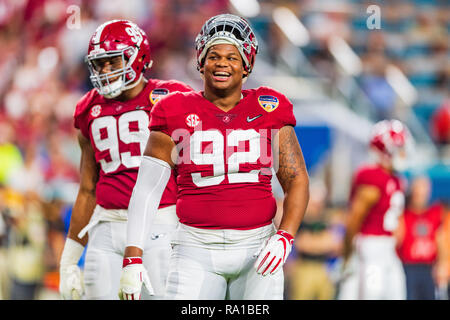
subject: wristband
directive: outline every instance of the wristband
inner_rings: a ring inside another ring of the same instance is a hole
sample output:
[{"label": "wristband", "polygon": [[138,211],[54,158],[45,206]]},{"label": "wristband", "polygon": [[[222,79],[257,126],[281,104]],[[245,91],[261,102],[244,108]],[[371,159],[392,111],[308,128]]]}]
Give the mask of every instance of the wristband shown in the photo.
[{"label": "wristband", "polygon": [[278,234],[284,237],[288,240],[290,244],[292,244],[294,240],[294,237],[289,233],[283,230],[278,230],[277,234]]},{"label": "wristband", "polygon": [[127,265],[134,264],[142,264],[142,257],[128,257],[123,259],[123,263],[122,268],[126,267]]}]

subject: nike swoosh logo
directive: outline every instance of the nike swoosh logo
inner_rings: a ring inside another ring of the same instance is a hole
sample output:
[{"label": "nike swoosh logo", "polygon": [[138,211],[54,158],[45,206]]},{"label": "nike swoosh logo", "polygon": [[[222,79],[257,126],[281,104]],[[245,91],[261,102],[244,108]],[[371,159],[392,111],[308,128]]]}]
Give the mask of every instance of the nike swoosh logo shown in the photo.
[{"label": "nike swoosh logo", "polygon": [[157,234],[152,233],[151,238],[151,240],[155,240],[159,238],[161,238],[165,236],[165,233]]},{"label": "nike swoosh logo", "polygon": [[251,118],[248,116],[247,117],[247,122],[251,122],[262,116],[262,114],[260,114],[256,116]]}]

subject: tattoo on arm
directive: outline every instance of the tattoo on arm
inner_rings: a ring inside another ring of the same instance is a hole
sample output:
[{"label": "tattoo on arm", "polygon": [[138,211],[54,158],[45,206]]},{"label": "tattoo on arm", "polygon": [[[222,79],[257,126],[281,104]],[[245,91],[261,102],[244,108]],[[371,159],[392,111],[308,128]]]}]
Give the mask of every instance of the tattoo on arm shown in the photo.
[{"label": "tattoo on arm", "polygon": [[300,175],[304,174],[306,171],[306,167],[301,149],[294,130],[291,126],[284,127],[279,131],[278,138],[278,164],[279,166],[277,176],[283,189],[286,190],[294,179]]}]

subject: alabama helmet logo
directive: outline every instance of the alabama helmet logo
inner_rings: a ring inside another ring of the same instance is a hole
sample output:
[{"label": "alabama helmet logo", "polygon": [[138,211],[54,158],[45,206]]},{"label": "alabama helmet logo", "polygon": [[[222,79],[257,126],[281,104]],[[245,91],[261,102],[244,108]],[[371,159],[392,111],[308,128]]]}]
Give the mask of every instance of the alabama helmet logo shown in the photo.
[{"label": "alabama helmet logo", "polygon": [[261,95],[263,96],[259,96],[258,99],[259,104],[265,111],[270,112],[274,111],[278,106],[279,105],[279,101],[277,97],[269,95]]},{"label": "alabama helmet logo", "polygon": [[199,124],[200,120],[199,116],[195,114],[190,114],[186,117],[185,121],[188,126],[192,128],[196,127]]},{"label": "alabama helmet logo", "polygon": [[149,96],[150,100],[154,106],[161,98],[169,93],[169,90],[165,88],[155,88],[157,89],[152,90]]},{"label": "alabama helmet logo", "polygon": [[102,107],[100,105],[96,105],[91,108],[91,112],[90,113],[93,118],[94,116],[94,118],[99,116],[102,110]]}]

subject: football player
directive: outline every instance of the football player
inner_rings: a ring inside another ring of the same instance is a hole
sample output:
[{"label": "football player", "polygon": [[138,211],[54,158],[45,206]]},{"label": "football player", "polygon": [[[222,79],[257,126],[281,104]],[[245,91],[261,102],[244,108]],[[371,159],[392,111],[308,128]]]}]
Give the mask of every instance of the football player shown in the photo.
[{"label": "football player", "polygon": [[[69,230],[60,263],[60,293],[64,299],[80,299],[85,292],[85,299],[118,299],[118,290],[126,238],[127,209],[149,133],[150,111],[155,103],[170,92],[179,91],[191,91],[190,87],[178,81],[166,81],[144,78],[144,72],[152,65],[149,41],[144,31],[135,24],[126,20],[113,20],[100,25],[90,40],[86,60],[90,73],[90,79],[94,87],[77,104],[74,116],[74,126],[79,129],[78,140],[82,151],[80,167],[81,180],[77,197],[73,208]],[[176,198],[176,184],[172,174],[160,201],[154,205],[159,209],[147,239],[143,239],[144,246],[153,250],[144,252],[146,267],[152,270],[151,277],[155,298],[161,298],[164,294],[170,248],[169,235],[177,223],[175,208]],[[89,239],[83,275],[77,264]]]},{"label": "football player", "polygon": [[348,300],[360,300],[364,299],[375,300],[401,300],[406,298],[405,278],[403,268],[396,252],[396,240],[393,234],[397,227],[400,216],[404,208],[404,185],[397,172],[406,169],[407,163],[413,140],[407,127],[398,120],[383,120],[374,125],[370,141],[370,149],[378,157],[375,165],[366,165],[358,169],[354,175],[350,195],[350,205],[344,241],[344,272],[346,278],[339,286],[339,299]]},{"label": "football player", "polygon": [[[130,203],[127,236],[121,291],[129,297],[137,296],[141,290],[143,269],[141,256],[144,248],[143,241],[152,227],[157,203],[170,176],[171,168],[176,168],[178,189],[177,212],[180,222],[172,242],[173,247],[165,297],[171,299],[283,299],[283,266],[291,250],[293,239],[302,220],[309,197],[308,175],[301,150],[294,129],[296,123],[291,102],[282,94],[268,87],[246,90],[242,90],[242,85],[252,71],[259,45],[248,21],[230,13],[211,17],[204,25],[196,39],[198,68],[204,81],[204,92],[176,93],[159,102],[152,111],[151,132]],[[271,187],[272,171],[276,173],[285,194],[283,216],[277,231],[272,221],[277,208]],[[134,279],[134,285],[130,286],[130,279]]]}]

